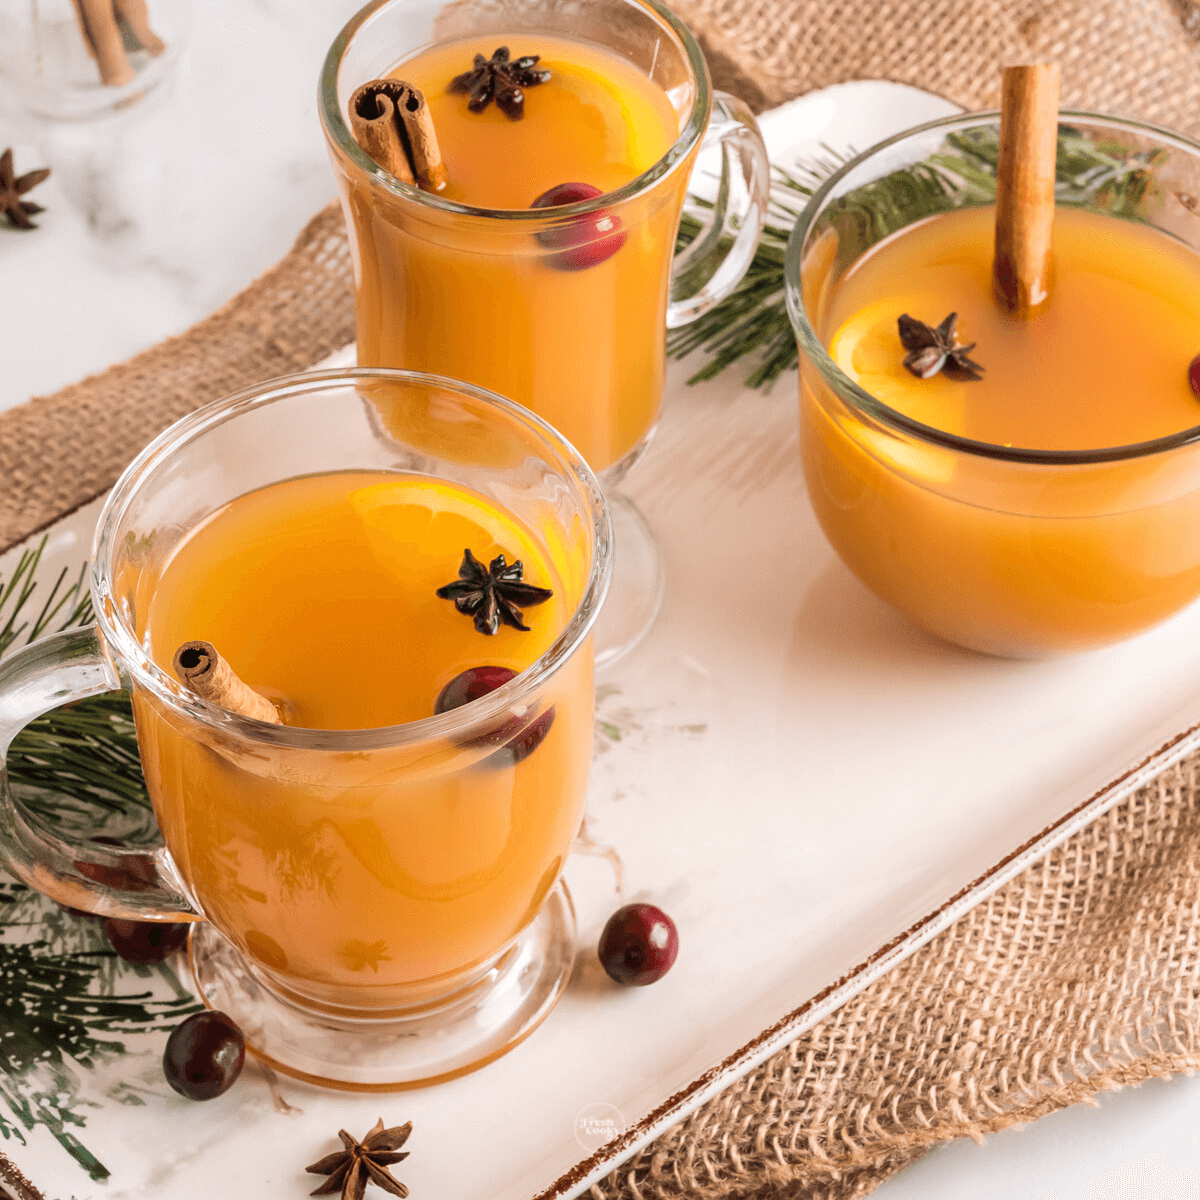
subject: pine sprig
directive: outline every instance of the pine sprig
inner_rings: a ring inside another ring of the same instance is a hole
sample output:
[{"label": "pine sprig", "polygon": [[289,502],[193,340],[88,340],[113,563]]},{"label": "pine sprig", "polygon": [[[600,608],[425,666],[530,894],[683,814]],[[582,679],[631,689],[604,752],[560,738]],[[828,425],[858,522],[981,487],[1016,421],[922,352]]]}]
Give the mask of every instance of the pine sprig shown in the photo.
[{"label": "pine sprig", "polygon": [[[821,159],[798,165],[791,171],[775,167],[769,208],[760,243],[744,280],[729,297],[692,323],[668,335],[668,354],[680,359],[700,350],[709,360],[688,379],[689,384],[711,379],[745,358],[756,362],[745,380],[748,387],[767,389],[799,359],[786,307],[784,283],[786,246],[794,221],[815,190],[847,160],[829,149]],[[834,201],[825,212],[832,228],[854,232],[854,243],[874,242],[917,220],[962,206],[989,203],[995,198],[998,151],[996,130],[986,128],[948,134],[944,149],[923,162],[892,172]],[[1155,171],[1167,158],[1165,150],[1139,151],[1113,141],[1093,139],[1065,126],[1059,134],[1056,195],[1059,203],[1098,207],[1125,219],[1140,219],[1144,202],[1156,193]],[[695,239],[703,223],[692,214],[684,214],[677,243],[681,249]]]},{"label": "pine sprig", "polygon": [[[70,916],[20,883],[0,883],[0,1031],[0,1106],[24,1129],[45,1128],[95,1181],[108,1177],[108,1170],[72,1131],[86,1124],[79,1110],[80,1070],[94,1070],[125,1053],[127,1037],[165,1031],[201,1006],[166,974],[166,965],[133,968],[117,959],[97,923]],[[16,1125],[0,1110],[0,1134],[20,1136]],[[170,995],[158,996],[146,986],[157,977],[166,981]]]},{"label": "pine sprig", "polygon": [[0,580],[0,656],[23,636],[27,644],[48,633],[80,625],[91,619],[92,611],[90,597],[84,585],[86,566],[82,567],[71,583],[67,583],[69,571],[63,567],[36,615],[32,617],[30,602],[37,587],[36,577],[49,538],[43,537],[36,548],[23,552],[7,582]]},{"label": "pine sprig", "polygon": [[[128,1038],[164,1031],[200,1007],[165,965],[134,967],[116,957],[96,922],[71,916],[28,887],[0,879],[0,1137],[23,1139],[23,1130],[46,1129],[95,1181],[107,1178],[109,1171],[73,1130],[84,1130],[86,1112],[95,1099],[83,1100],[84,1075],[128,1052]],[[8,782],[28,810],[64,833],[117,832],[126,839],[147,839],[156,833],[140,769],[129,695],[113,692],[43,714],[18,735],[8,753]],[[84,623],[93,616],[82,569],[76,577],[64,568],[51,583],[38,579],[47,539],[21,555],[7,580],[0,579],[0,653],[49,633]]]},{"label": "pine sprig", "polygon": [[[75,831],[97,828],[97,819],[117,813],[133,817],[143,826],[150,806],[141,774],[129,697],[123,693],[111,693],[53,711],[35,720],[15,739],[9,755],[8,779],[31,812]],[[0,656],[18,643],[27,644],[44,635],[86,623],[94,615],[85,583],[86,566],[69,580],[70,572],[64,567],[48,588],[37,579],[48,540],[44,536],[36,547],[22,553],[7,580],[0,579]],[[40,605],[34,597],[39,591],[46,594]]]},{"label": "pine sprig", "polygon": [[[45,820],[54,822],[69,832],[97,831],[106,818],[115,815],[134,821],[142,832],[150,823],[150,803],[143,781],[129,696],[123,692],[103,694],[50,712],[30,723],[14,741],[9,758],[9,780],[27,809]],[[124,827],[122,836],[129,837],[132,831]]]}]

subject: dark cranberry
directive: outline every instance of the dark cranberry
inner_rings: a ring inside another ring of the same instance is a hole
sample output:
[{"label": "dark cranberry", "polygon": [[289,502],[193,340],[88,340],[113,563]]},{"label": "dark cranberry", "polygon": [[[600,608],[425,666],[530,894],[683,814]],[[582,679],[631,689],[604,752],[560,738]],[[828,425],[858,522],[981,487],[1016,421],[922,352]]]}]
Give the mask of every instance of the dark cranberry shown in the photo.
[{"label": "dark cranberry", "polygon": [[242,1070],[245,1054],[245,1044],[242,1032],[229,1017],[219,1011],[205,1011],[189,1017],[171,1033],[164,1052],[163,1069],[167,1081],[174,1090],[184,1097],[195,1100],[208,1100],[221,1095],[231,1087]]},{"label": "dark cranberry", "polygon": [[479,699],[516,677],[516,672],[508,668],[488,665],[468,669],[456,676],[442,689],[435,704],[435,712],[439,714],[447,712]]},{"label": "dark cranberry", "polygon": [[579,182],[566,182],[549,189],[532,202],[531,207],[538,208],[561,206],[594,199],[602,195],[602,191],[593,185]]},{"label": "dark cranberry", "polygon": [[[548,264],[560,270],[572,271],[585,269],[603,262],[622,248],[627,236],[619,217],[603,209],[576,218],[563,225],[537,233],[538,241],[545,247],[559,252],[547,257]],[[564,183],[550,189],[533,201],[531,208],[550,208],[593,199],[603,194],[600,189],[585,183]]]},{"label": "dark cranberry", "polygon": [[1194,394],[1200,397],[1200,353],[1191,360],[1188,369],[1188,380]]},{"label": "dark cranberry", "polygon": [[600,961],[607,973],[618,983],[628,986],[642,986],[656,982],[667,973],[675,961],[678,951],[678,934],[672,919],[656,906],[642,903],[623,906],[609,918],[599,939],[598,952]]},{"label": "dark cranberry", "polygon": [[519,764],[539,747],[549,732],[555,717],[555,711],[552,706],[544,712],[519,735],[508,743],[488,760],[495,765]]},{"label": "dark cranberry", "polygon": [[189,923],[147,922],[114,918],[104,920],[104,930],[113,948],[119,956],[127,962],[143,965],[162,961],[186,942],[190,927]]},{"label": "dark cranberry", "polygon": [[[80,874],[92,880],[117,891],[144,892],[157,883],[157,872],[152,855],[145,853],[128,855],[118,868],[78,861],[73,864]],[[125,843],[119,839],[102,835],[89,838],[93,843],[121,848]]]},{"label": "dark cranberry", "polygon": [[[553,706],[523,729],[522,718],[513,715],[497,727],[469,740],[466,745],[493,745],[500,748],[485,761],[492,766],[514,765],[524,760],[541,744],[552,726],[555,716]],[[516,677],[516,672],[503,667],[489,665],[469,669],[460,673],[443,688],[435,704],[435,712],[441,714],[479,699]]]}]

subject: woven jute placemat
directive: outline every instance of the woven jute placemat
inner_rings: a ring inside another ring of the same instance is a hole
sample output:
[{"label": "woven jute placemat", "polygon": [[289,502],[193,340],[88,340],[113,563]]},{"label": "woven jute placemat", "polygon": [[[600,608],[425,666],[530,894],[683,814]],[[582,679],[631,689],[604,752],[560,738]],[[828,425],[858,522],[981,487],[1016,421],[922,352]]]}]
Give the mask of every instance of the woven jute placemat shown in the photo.
[{"label": "woven jute placemat", "polygon": [[[1101,1090],[1200,1067],[1200,758],[1181,763],[1054,851],[897,968],[639,1154],[594,1190],[602,1200],[665,1200],[669,1197],[840,1200],[865,1194],[934,1145],[960,1136],[978,1137],[1089,1098]],[[996,102],[998,63],[1055,57],[1063,64],[1064,103],[1135,115],[1200,135],[1200,8],[1195,0],[853,0],[677,0],[679,9],[701,36],[717,82],[762,108],[814,88],[855,78],[883,78],[918,84],[973,108]],[[353,338],[351,265],[340,214],[333,206],[315,217],[284,261],[198,327],[102,374],[0,416],[0,548],[11,545],[99,495],[150,437],[201,403],[272,376],[309,367]]]}]

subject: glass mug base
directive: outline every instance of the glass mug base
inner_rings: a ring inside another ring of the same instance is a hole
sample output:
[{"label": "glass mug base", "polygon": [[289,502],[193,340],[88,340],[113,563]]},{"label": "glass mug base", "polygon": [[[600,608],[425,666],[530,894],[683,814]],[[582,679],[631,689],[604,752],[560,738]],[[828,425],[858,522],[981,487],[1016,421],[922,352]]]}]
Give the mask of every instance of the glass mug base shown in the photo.
[{"label": "glass mug base", "polygon": [[309,1010],[277,995],[233,945],[208,922],[195,925],[189,943],[189,961],[203,1003],[230,1016],[244,1032],[249,1053],[284,1074],[323,1086],[365,1092],[401,1090],[436,1083],[474,1071],[514,1048],[541,1024],[561,996],[573,968],[575,953],[575,914],[567,887],[560,881],[535,918],[483,977],[437,1004],[426,1004],[410,1013],[382,1018],[337,1016]]},{"label": "glass mug base", "polygon": [[636,444],[621,457],[599,472],[598,477],[607,495],[612,494],[634,466],[641,461],[655,438],[659,428],[659,418],[657,417]]},{"label": "glass mug base", "polygon": [[613,573],[608,597],[597,623],[594,635],[595,667],[598,673],[611,668],[627,657],[644,639],[652,627],[662,606],[665,590],[665,568],[657,541],[643,514],[629,498],[610,492],[607,497],[613,525]]}]

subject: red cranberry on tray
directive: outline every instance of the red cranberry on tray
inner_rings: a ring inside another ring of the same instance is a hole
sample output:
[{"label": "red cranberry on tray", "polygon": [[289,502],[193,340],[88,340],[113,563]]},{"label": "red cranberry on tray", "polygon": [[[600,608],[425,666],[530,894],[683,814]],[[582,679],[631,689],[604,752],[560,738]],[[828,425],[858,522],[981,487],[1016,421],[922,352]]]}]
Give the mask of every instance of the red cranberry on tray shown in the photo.
[{"label": "red cranberry on tray", "polygon": [[606,972],[617,982],[626,986],[644,986],[658,981],[670,970],[678,954],[678,932],[672,919],[658,907],[644,903],[633,903],[618,909],[606,923],[598,944],[598,956]]}]

